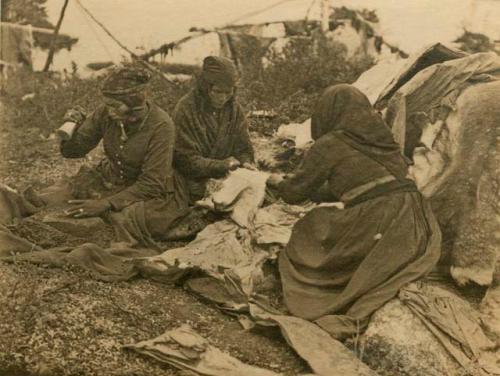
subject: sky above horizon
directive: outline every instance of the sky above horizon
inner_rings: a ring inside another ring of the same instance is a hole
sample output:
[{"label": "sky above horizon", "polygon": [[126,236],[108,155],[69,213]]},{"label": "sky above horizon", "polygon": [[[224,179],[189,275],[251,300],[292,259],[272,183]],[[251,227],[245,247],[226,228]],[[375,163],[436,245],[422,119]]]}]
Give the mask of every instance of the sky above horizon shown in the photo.
[{"label": "sky above horizon", "polygon": [[[227,24],[245,14],[268,7],[279,1],[270,0],[181,0],[80,0],[116,37],[132,50],[138,52],[157,47],[163,43],[175,40],[188,34],[189,28],[193,26],[211,28]],[[436,42],[450,42],[466,28],[470,30],[485,33],[496,40],[500,38],[500,0],[332,0],[330,5],[373,9],[377,11],[380,21],[380,31],[386,40],[410,53],[420,49],[425,45]],[[70,0],[60,32],[79,38],[79,41],[69,53],[65,51],[58,53],[55,58],[55,68],[59,69],[70,66],[72,60],[82,67],[89,62],[119,60],[123,52],[81,9],[75,0]],[[244,19],[238,23],[253,23],[303,19],[313,0],[287,0],[278,6],[258,15]],[[47,5],[50,20],[55,24],[64,0],[48,0]],[[320,14],[320,0],[316,0],[310,15],[310,19],[318,19]],[[44,56],[37,56],[34,67],[43,64]]]}]

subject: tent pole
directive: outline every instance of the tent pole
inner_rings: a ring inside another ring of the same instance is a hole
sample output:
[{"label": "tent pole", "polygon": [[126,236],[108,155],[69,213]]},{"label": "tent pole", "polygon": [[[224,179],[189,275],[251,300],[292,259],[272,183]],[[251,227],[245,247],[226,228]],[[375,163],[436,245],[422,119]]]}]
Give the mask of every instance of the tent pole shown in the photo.
[{"label": "tent pole", "polygon": [[329,29],[329,0],[321,0],[321,29],[323,33],[326,33]]},{"label": "tent pole", "polygon": [[59,32],[64,16],[67,7],[69,2],[69,0],[65,0],[63,6],[61,10],[60,16],[53,34],[49,51],[45,65],[43,69],[44,72],[47,72],[53,60],[53,58],[55,51],[56,42]]}]

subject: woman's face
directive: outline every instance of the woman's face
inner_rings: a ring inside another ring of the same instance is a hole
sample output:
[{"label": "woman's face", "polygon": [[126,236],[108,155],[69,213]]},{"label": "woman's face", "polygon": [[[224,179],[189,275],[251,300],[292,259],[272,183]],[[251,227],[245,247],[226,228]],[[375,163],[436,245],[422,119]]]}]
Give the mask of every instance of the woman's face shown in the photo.
[{"label": "woman's face", "polygon": [[226,103],[230,100],[234,93],[234,88],[226,86],[212,85],[208,92],[208,95],[212,106],[218,109],[222,108]]},{"label": "woman's face", "polygon": [[104,102],[108,110],[110,117],[115,120],[124,120],[128,118],[131,114],[131,109],[126,104],[121,101],[111,98],[105,97]]}]

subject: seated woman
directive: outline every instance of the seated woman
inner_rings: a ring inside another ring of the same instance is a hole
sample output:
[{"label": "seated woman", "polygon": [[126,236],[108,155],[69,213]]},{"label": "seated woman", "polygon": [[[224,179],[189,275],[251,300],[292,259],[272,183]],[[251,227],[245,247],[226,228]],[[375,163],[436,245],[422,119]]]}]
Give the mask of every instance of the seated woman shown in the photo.
[{"label": "seated woman", "polygon": [[337,338],[344,338],[365,327],[371,314],[396,295],[402,286],[428,274],[440,258],[441,233],[428,204],[417,190],[414,182],[406,178],[407,164],[384,121],[373,109],[365,95],[352,86],[343,84],[330,87],[319,100],[312,117],[312,135],[315,142],[296,172],[284,178],[278,175],[271,175],[267,183],[289,204],[319,197],[342,201],[346,207],[342,210],[327,206],[315,208],[295,224],[289,244],[278,259],[285,303],[292,314],[315,322]]},{"label": "seated woman", "polygon": [[[68,201],[72,206],[67,210],[67,214],[76,218],[106,215],[116,229],[118,240],[150,246],[155,244],[153,239],[162,239],[176,219],[184,215],[187,209],[187,195],[179,188],[172,165],[175,136],[175,127],[168,114],[146,99],[145,90],[150,78],[148,71],[132,67],[121,67],[114,70],[104,81],[102,87],[104,103],[85,119],[79,112],[69,112],[66,120],[74,120],[79,124],[69,140],[61,141],[61,154],[67,158],[83,158],[103,140],[105,157],[94,170],[80,173],[71,184],[73,197],[85,199]],[[92,198],[85,194],[77,194],[81,184],[88,184],[92,181],[97,182],[98,187]],[[45,196],[59,200],[66,196],[60,192],[56,195],[53,193]]]},{"label": "seated woman", "polygon": [[192,202],[200,199],[204,196],[207,179],[212,178],[221,178],[228,172],[240,166],[253,169],[254,155],[253,150],[249,137],[247,123],[242,109],[235,96],[235,88],[237,80],[237,72],[233,63],[227,59],[213,56],[209,56],[204,59],[201,75],[197,79],[196,87],[179,101],[176,108],[174,118],[177,129],[177,136],[174,162],[177,169],[185,177]]}]

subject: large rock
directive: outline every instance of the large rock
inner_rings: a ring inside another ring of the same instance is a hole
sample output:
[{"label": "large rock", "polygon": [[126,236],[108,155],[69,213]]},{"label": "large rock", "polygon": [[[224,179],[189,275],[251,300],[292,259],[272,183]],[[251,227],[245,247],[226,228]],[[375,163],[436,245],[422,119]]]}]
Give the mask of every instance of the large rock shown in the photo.
[{"label": "large rock", "polygon": [[398,299],[394,299],[374,314],[368,328],[362,338],[361,343],[364,355],[362,360],[378,373],[383,376],[451,376],[460,374],[460,366],[445,350],[430,331],[424,325],[418,317]]}]

